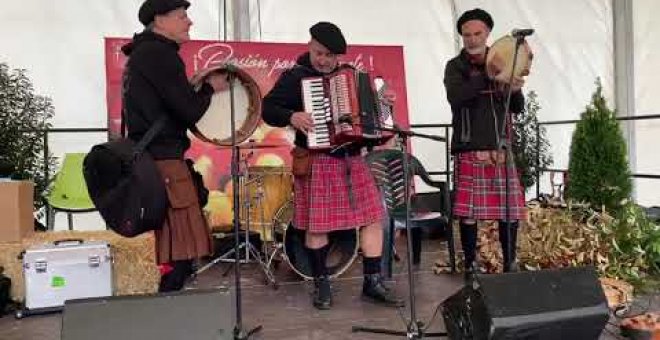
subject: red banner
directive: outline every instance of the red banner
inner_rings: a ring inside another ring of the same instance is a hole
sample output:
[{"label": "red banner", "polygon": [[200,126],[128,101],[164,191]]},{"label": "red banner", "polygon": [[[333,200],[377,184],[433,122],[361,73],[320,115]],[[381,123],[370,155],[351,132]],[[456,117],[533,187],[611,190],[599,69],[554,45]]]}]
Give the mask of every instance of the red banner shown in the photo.
[{"label": "red banner", "polygon": [[[180,54],[184,61],[189,77],[201,70],[217,65],[232,64],[244,71],[257,83],[262,96],[268,92],[277,80],[282,71],[294,65],[298,56],[308,50],[305,44],[244,42],[190,41],[181,46]],[[195,168],[203,174],[206,186],[211,190],[209,203],[206,208],[211,214],[211,224],[215,226],[231,225],[231,193],[230,160],[231,150],[207,143],[193,137],[192,144],[187,156],[195,161]],[[394,109],[394,120],[399,126],[408,127],[408,118],[403,53],[402,46],[377,46],[351,45],[342,60],[362,70],[367,71],[373,76],[380,76],[397,97]],[[269,166],[286,168],[290,161],[289,153],[293,140],[293,132],[288,129],[276,128],[260,123],[253,134],[248,138],[258,144],[277,144],[283,147],[244,150],[242,158],[249,167]],[[112,136],[119,135],[121,110],[121,80],[126,58],[119,49],[131,39],[121,38],[105,38],[108,121],[108,127]],[[270,189],[290,191],[290,187]],[[224,121],[229,125],[229,113]]]}]

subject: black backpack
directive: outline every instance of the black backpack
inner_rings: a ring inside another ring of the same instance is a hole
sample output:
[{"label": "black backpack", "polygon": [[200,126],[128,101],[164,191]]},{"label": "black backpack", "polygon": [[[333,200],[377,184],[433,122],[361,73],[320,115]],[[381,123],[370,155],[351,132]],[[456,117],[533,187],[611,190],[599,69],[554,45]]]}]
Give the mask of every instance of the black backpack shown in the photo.
[{"label": "black backpack", "polygon": [[164,221],[169,203],[164,182],[152,157],[145,149],[151,141],[164,125],[167,118],[163,117],[154,124],[137,144],[127,138],[123,138],[93,146],[90,152],[86,155],[83,165],[83,171],[89,194],[96,207],[110,229],[125,237],[133,237],[148,231],[160,229]]}]

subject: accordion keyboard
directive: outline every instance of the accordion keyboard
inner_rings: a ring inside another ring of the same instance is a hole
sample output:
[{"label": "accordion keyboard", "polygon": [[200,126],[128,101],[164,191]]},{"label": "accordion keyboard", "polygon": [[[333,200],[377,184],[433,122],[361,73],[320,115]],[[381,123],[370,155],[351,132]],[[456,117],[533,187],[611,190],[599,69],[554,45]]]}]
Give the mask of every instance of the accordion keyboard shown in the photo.
[{"label": "accordion keyboard", "polygon": [[311,113],[313,122],[313,129],[307,133],[308,145],[311,148],[331,147],[330,131],[329,127],[332,119],[330,108],[330,99],[325,96],[324,91],[323,78],[311,78],[309,79],[303,79],[302,84],[303,100],[305,112]]}]

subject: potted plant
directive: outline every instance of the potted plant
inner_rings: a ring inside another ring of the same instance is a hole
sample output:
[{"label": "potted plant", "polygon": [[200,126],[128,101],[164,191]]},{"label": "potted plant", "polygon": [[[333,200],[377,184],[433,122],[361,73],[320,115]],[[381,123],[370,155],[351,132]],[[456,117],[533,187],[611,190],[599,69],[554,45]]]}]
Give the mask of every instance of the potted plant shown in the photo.
[{"label": "potted plant", "polygon": [[539,125],[538,114],[540,107],[538,100],[537,95],[534,91],[530,91],[526,96],[525,108],[523,112],[514,116],[513,120],[512,147],[516,167],[519,173],[521,184],[525,191],[532,187],[536,182],[537,175],[539,175],[542,169],[546,168],[552,164],[553,160],[550,150],[550,146],[546,135],[546,131],[545,127]]},{"label": "potted plant", "polygon": [[610,211],[617,211],[631,194],[632,186],[627,155],[627,148],[615,111],[609,109],[602,93],[602,87],[600,80],[596,80],[596,90],[592,96],[592,100],[581,116],[572,137],[569,162],[569,180],[565,193],[568,199],[577,202],[582,202],[590,204],[597,209],[603,208]]},{"label": "potted plant", "polygon": [[18,180],[32,180],[35,184],[35,210],[39,210],[44,205],[48,187],[48,179],[52,177],[55,161],[51,154],[44,155],[45,142],[44,137],[45,130],[51,127],[50,120],[54,113],[54,107],[50,98],[36,94],[32,84],[25,71],[20,69],[12,69],[5,63],[0,63],[0,177],[7,177]]}]

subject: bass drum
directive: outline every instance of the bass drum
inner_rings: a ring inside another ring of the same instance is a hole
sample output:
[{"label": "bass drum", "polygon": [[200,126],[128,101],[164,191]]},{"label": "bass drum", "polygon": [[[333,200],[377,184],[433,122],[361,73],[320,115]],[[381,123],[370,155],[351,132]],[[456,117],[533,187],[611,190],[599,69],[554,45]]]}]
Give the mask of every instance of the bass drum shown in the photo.
[{"label": "bass drum", "polygon": [[[291,223],[293,215],[293,201],[289,200],[282,205],[273,218],[273,224],[275,231],[281,235],[281,240],[283,244],[283,250],[284,258],[294,272],[303,278],[309,280],[313,279],[308,255],[304,246],[305,232],[301,230],[294,228]],[[334,279],[344,273],[353,263],[357,257],[359,245],[359,233],[357,229],[329,232],[329,251],[326,265],[328,269],[329,276]]]}]

